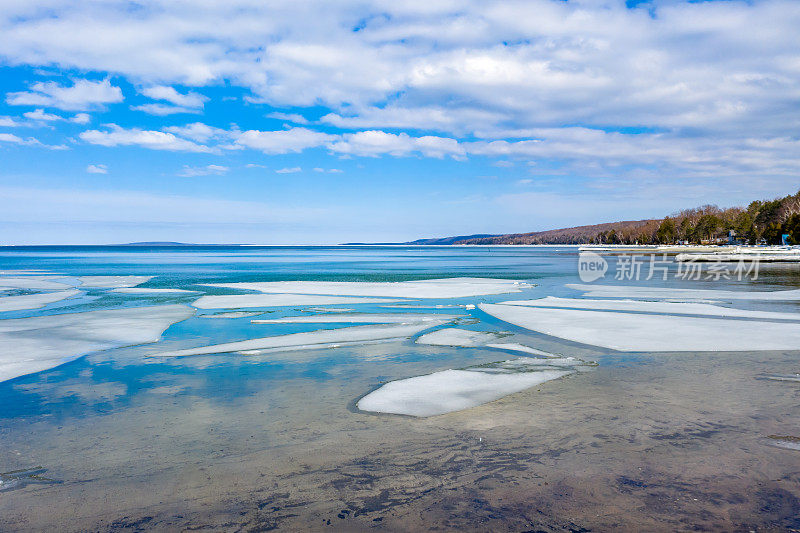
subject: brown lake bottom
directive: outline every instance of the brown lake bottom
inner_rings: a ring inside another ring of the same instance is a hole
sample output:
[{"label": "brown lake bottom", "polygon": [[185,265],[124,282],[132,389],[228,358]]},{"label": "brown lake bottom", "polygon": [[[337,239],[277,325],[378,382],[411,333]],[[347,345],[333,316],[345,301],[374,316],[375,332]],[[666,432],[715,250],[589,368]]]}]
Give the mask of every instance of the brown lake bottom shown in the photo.
[{"label": "brown lake bottom", "polygon": [[54,424],[43,417],[0,426],[2,471],[41,466],[59,483],[33,482],[0,492],[2,530],[96,531],[137,530],[264,531],[273,530],[346,531],[766,531],[800,530],[800,451],[779,447],[770,436],[800,437],[800,382],[758,379],[765,374],[792,374],[800,371],[797,353],[652,354],[602,362],[594,371],[575,374],[470,410],[423,419],[361,413],[346,407],[369,389],[368,380],[292,381],[225,402],[158,389],[124,409]]}]

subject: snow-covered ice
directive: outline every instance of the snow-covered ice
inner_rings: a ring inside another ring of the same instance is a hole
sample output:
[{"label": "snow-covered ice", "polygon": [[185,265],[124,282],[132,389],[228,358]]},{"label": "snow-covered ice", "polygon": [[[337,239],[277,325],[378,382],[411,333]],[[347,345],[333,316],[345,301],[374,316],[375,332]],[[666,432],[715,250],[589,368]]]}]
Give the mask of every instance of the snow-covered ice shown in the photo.
[{"label": "snow-covered ice", "polygon": [[328,329],[274,336],[173,351],[157,353],[153,357],[181,357],[185,356],[273,349],[299,349],[304,346],[319,344],[353,343],[363,341],[372,341],[384,339],[405,338],[409,337],[431,327],[443,324],[447,321],[431,321],[411,324],[358,326],[335,329]]},{"label": "snow-covered ice", "polygon": [[450,369],[426,375],[397,380],[385,384],[376,390],[362,397],[357,403],[357,407],[363,411],[426,417],[457,411],[477,406],[555,379],[571,374],[572,370],[558,369],[531,369],[527,371],[520,365],[515,368],[502,368],[498,366],[476,367],[458,370]]},{"label": "snow-covered ice", "polygon": [[491,343],[485,345],[487,347],[510,350],[522,352],[545,357],[559,357],[558,355],[554,354],[517,343]]},{"label": "snow-covered ice", "polygon": [[115,288],[132,287],[146,282],[155,276],[145,276],[123,275],[121,276],[82,276],[77,279],[81,282],[81,287],[90,288]]},{"label": "snow-covered ice", "polygon": [[420,344],[444,346],[469,347],[475,347],[485,345],[490,342],[497,341],[502,335],[492,332],[475,331],[458,328],[446,328],[429,333],[417,338],[416,343]]},{"label": "snow-covered ice", "polygon": [[130,287],[119,287],[111,290],[110,292],[116,293],[133,294],[169,294],[192,293],[198,293],[199,291],[171,288],[152,288]]},{"label": "snow-covered ice", "polygon": [[52,303],[82,294],[82,291],[72,289],[48,293],[32,294],[16,296],[0,297],[0,312],[34,309],[40,308]]},{"label": "snow-covered ice", "polygon": [[32,276],[30,277],[14,277],[0,278],[0,290],[13,289],[48,290],[65,290],[73,286],[65,282],[60,282],[54,281],[52,276]]},{"label": "snow-covered ice", "polygon": [[527,329],[576,342],[623,351],[743,351],[766,350],[797,350],[800,345],[800,324],[750,320],[746,321],[715,318],[645,314],[588,310],[558,309],[511,305],[481,304],[480,309],[499,319]]},{"label": "snow-covered ice", "polygon": [[638,298],[673,299],[682,298],[682,299],[741,300],[792,301],[800,301],[800,289],[775,291],[742,291],[703,289],[688,289],[619,285],[566,284],[568,288],[584,292],[586,296],[597,297]]},{"label": "snow-covered ice", "polygon": [[202,309],[231,308],[272,307],[341,304],[357,304],[394,302],[398,300],[377,298],[363,298],[343,296],[326,296],[299,294],[243,294],[241,295],[210,295],[204,296],[192,303],[193,306]]},{"label": "snow-covered ice", "polygon": [[512,280],[479,278],[448,278],[413,281],[393,282],[342,282],[296,281],[207,284],[208,286],[250,290],[266,293],[285,294],[306,294],[327,295],[414,298],[456,298],[507,293],[518,292],[522,289],[532,287],[526,283]]},{"label": "snow-covered ice", "polygon": [[264,314],[264,312],[258,311],[236,311],[232,312],[224,312],[218,313],[197,315],[198,318],[215,319],[229,319],[244,318],[258,316]]},{"label": "snow-covered ice", "polygon": [[91,352],[113,348],[154,342],[158,341],[162,333],[172,324],[190,317],[194,311],[187,306],[179,305],[162,306],[93,311],[81,313],[61,314],[28,318],[0,320],[0,382],[55,367]]},{"label": "snow-covered ice", "polygon": [[534,300],[522,300],[499,302],[504,305],[513,305],[537,307],[544,307],[623,311],[647,312],[656,313],[707,316],[753,318],[781,320],[800,320],[800,313],[791,313],[736,309],[702,303],[682,303],[654,301],[622,300],[615,300],[611,299],[601,300],[560,298],[550,296]]},{"label": "snow-covered ice", "polygon": [[415,323],[435,321],[439,324],[442,320],[449,321],[455,320],[461,317],[457,315],[442,315],[410,314],[387,314],[358,313],[354,314],[340,314],[310,315],[277,318],[273,319],[255,319],[250,322],[257,324],[298,323],[369,323],[378,324],[401,323]]}]

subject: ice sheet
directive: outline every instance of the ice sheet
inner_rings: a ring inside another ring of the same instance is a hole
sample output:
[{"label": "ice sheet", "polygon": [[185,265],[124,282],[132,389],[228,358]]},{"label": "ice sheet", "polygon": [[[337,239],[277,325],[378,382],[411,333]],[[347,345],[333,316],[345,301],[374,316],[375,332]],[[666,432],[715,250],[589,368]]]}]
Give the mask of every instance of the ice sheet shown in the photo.
[{"label": "ice sheet", "polygon": [[199,291],[171,288],[151,288],[129,287],[119,287],[111,290],[110,292],[130,294],[164,294],[187,293],[198,293]]},{"label": "ice sheet", "polygon": [[46,293],[25,295],[4,297],[0,297],[0,312],[42,308],[50,303],[60,301],[83,293],[80,290],[68,290]]},{"label": "ice sheet", "polygon": [[545,357],[558,357],[558,355],[547,352],[530,347],[517,343],[492,343],[490,344],[486,344],[487,347],[503,349],[517,351]]},{"label": "ice sheet", "polygon": [[415,281],[393,282],[333,282],[299,281],[236,283],[207,284],[216,287],[252,290],[264,293],[333,295],[388,297],[413,298],[454,298],[518,292],[523,288],[528,288],[532,285],[513,280],[474,278],[447,278]]},{"label": "ice sheet", "polygon": [[90,352],[157,341],[163,332],[172,324],[190,317],[194,313],[190,307],[181,305],[163,306],[94,311],[82,313],[62,314],[29,318],[0,320],[0,382],[55,367],[78,358]]},{"label": "ice sheet", "polygon": [[210,314],[197,315],[198,318],[213,319],[230,319],[251,317],[258,316],[264,314],[264,312],[258,311],[254,312],[246,311],[237,311],[233,312],[226,312]]},{"label": "ice sheet", "polygon": [[475,331],[458,328],[446,328],[429,333],[417,338],[416,343],[420,344],[446,346],[469,347],[478,347],[497,340],[503,335],[492,332],[487,332]]},{"label": "ice sheet", "polygon": [[584,292],[586,296],[597,297],[640,298],[671,299],[681,298],[686,299],[741,300],[800,301],[800,289],[779,291],[740,291],[704,289],[685,289],[638,286],[624,286],[577,284],[567,284],[566,287]]},{"label": "ice sheet", "polygon": [[330,329],[259,338],[175,351],[156,353],[153,357],[181,357],[185,356],[273,349],[298,349],[303,346],[319,344],[332,344],[348,342],[370,341],[393,338],[406,338],[431,327],[444,324],[446,321],[431,321],[422,323],[393,325],[347,327],[338,329]]},{"label": "ice sheet", "polygon": [[603,310],[649,312],[671,314],[697,315],[727,317],[755,318],[781,320],[800,320],[800,313],[790,313],[736,309],[701,303],[683,303],[628,300],[597,300],[561,298],[549,296],[544,298],[533,300],[523,300],[500,302],[501,304],[508,305]]},{"label": "ice sheet", "polygon": [[192,304],[195,307],[202,309],[231,308],[272,307],[341,304],[384,303],[398,301],[393,299],[371,298],[362,298],[342,296],[323,296],[299,294],[244,294],[242,295],[209,295],[201,297]]},{"label": "ice sheet", "polygon": [[401,323],[415,323],[435,321],[439,323],[444,320],[449,321],[456,320],[464,315],[448,315],[404,314],[400,313],[394,314],[381,314],[364,313],[360,314],[333,314],[305,316],[285,317],[273,319],[255,319],[250,322],[257,324],[298,323],[369,323],[378,324]]},{"label": "ice sheet", "polygon": [[526,372],[506,372],[494,373],[472,370],[450,370],[389,382],[357,401],[357,407],[363,411],[408,415],[418,417],[433,416],[474,407],[558,378],[570,374],[570,370],[545,370]]},{"label": "ice sheet", "polygon": [[12,277],[0,278],[0,290],[9,289],[53,290],[64,290],[72,287],[71,284],[54,281],[52,276],[31,276],[29,277]]},{"label": "ice sheet", "polygon": [[82,276],[77,279],[81,282],[81,287],[92,288],[109,288],[132,287],[143,283],[153,278],[155,276],[141,276],[126,275],[122,276]]},{"label": "ice sheet", "polygon": [[715,318],[640,314],[586,310],[556,309],[509,305],[481,304],[479,308],[494,317],[527,329],[576,342],[623,351],[744,351],[767,350],[797,350],[800,346],[800,324],[750,320],[746,321]]}]

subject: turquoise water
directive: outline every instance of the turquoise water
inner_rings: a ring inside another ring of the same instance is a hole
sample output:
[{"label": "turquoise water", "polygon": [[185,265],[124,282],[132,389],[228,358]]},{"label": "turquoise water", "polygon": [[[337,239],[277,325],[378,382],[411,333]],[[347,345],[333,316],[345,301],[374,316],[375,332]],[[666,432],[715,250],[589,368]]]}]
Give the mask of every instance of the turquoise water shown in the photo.
[{"label": "turquoise water", "polygon": [[[174,358],[152,357],[159,352],[292,333],[347,327],[353,324],[251,324],[252,317],[217,319],[201,318],[225,309],[201,310],[168,328],[156,343],[93,352],[56,367],[0,383],[0,479],[6,483],[0,499],[0,530],[4,523],[14,529],[105,530],[114,518],[145,515],[184,517],[173,523],[200,527],[213,521],[202,510],[212,507],[236,523],[237,501],[253,501],[261,491],[276,491],[282,482],[279,472],[294,469],[293,483],[306,492],[307,505],[314,505],[319,481],[302,478],[305,467],[293,463],[294,454],[315,460],[324,448],[319,467],[326,477],[350,468],[340,455],[350,453],[357,465],[377,449],[395,453],[398,460],[409,460],[465,427],[468,411],[451,419],[409,419],[356,412],[354,402],[387,381],[517,357],[521,354],[494,349],[418,345],[412,340],[382,344],[278,352],[252,356],[231,353]],[[581,282],[577,274],[578,250],[574,247],[199,247],[0,247],[0,280],[21,269],[66,278],[101,275],[155,276],[140,286],[194,290],[191,294],[133,294],[86,288],[84,295],[31,310],[0,312],[0,320],[133,307],[190,304],[202,295],[231,294],[236,291],[201,284],[267,281],[397,281],[460,277],[505,278],[533,284],[517,293],[412,302],[416,304],[454,306],[435,309],[399,309],[364,303],[313,307],[351,308],[357,312],[447,314],[463,315],[463,328],[513,334],[512,340],[546,351],[600,362],[594,382],[620,377],[653,361],[651,353],[625,353],[577,344],[518,328],[463,305],[550,296],[578,297],[580,293],[564,286]],[[673,262],[668,280],[651,279],[642,285],[701,289],[774,290],[800,288],[798,266],[764,265],[757,280],[675,280]],[[255,309],[262,319],[309,314],[319,310],[292,306]],[[739,301],[736,307],[797,312],[797,302]],[[421,436],[441,424],[430,439],[418,441],[413,451],[404,449],[404,430]],[[501,403],[490,408],[513,418],[516,403]],[[556,381],[548,390],[573,390],[576,382]],[[45,479],[23,478],[16,471],[44,472]],[[0,292],[0,296],[25,294],[33,291],[14,289]],[[609,275],[598,284],[627,283]],[[297,520],[316,520],[314,512],[304,511]],[[335,517],[339,502],[322,506]],[[613,396],[582,399],[588,406]],[[608,257],[610,273],[616,270],[618,258]],[[455,430],[448,428],[448,420],[459,421]],[[547,435],[538,427],[529,435]],[[753,381],[748,387],[763,386],[764,381]]]},{"label": "turquoise water", "polygon": [[[229,291],[200,284],[257,281],[309,280],[338,281],[397,281],[468,276],[516,279],[537,285],[519,294],[425,301],[432,304],[476,303],[547,296],[576,296],[563,285],[578,282],[576,247],[338,247],[241,247],[237,246],[141,247],[17,247],[0,249],[0,271],[37,270],[67,277],[91,275],[139,275],[156,276],[141,287],[176,288],[201,291],[193,294],[120,294],[98,289],[87,289],[85,296],[51,304],[42,309],[0,313],[1,318],[17,318],[146,305],[189,304],[203,294],[221,294]],[[314,352],[300,363],[273,358],[254,363],[232,354],[213,357],[200,369],[190,362],[145,358],[162,346],[196,346],[342,326],[346,324],[251,324],[249,318],[211,320],[194,317],[171,326],[157,345],[112,350],[61,365],[57,368],[0,383],[0,420],[44,416],[64,420],[94,412],[124,409],[134,403],[137,396],[155,387],[174,386],[183,393],[225,401],[249,394],[274,382],[288,383],[294,380],[335,381],[343,377],[336,369],[346,366],[351,374],[363,374],[375,382],[387,376],[370,374],[369,367],[347,348]],[[435,368],[482,362],[486,355],[473,350],[431,349],[408,344],[392,358],[413,375]],[[759,280],[708,282],[703,281],[653,280],[649,284],[697,288],[728,288],[738,286],[759,291],[800,285],[797,269],[792,267],[763,268]],[[465,314],[481,319],[473,328],[522,332],[475,309]],[[95,398],[79,389],[113,384],[126,393]],[[263,319],[298,314],[295,307],[264,309]],[[359,304],[354,307],[359,312],[390,312],[378,304]],[[792,304],[770,304],[770,309],[793,309]],[[71,383],[71,395],[58,388],[58,383]],[[420,310],[424,313],[447,313],[453,309]],[[754,308],[765,307],[757,302],[746,304]],[[554,338],[539,341],[560,344]],[[602,283],[616,283],[611,278]]]}]

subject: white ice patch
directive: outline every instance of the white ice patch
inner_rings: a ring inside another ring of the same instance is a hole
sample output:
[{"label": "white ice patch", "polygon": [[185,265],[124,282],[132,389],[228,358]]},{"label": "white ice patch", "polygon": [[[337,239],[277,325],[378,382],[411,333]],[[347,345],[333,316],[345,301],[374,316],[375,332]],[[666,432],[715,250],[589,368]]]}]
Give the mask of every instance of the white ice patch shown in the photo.
[{"label": "white ice patch", "polygon": [[405,323],[407,324],[416,323],[449,321],[455,320],[462,317],[455,315],[396,314],[379,314],[364,313],[360,314],[339,314],[304,316],[287,317],[272,319],[258,319],[250,321],[255,324],[303,323],[369,323],[378,324]]},{"label": "white ice patch", "polygon": [[581,284],[567,284],[566,287],[584,292],[586,296],[597,297],[637,298],[674,299],[683,298],[681,299],[741,300],[792,301],[800,301],[800,289],[780,291],[742,291],[699,289],[686,289],[632,286],[595,285]]},{"label": "white ice patch", "polygon": [[157,353],[152,357],[178,357],[209,354],[237,352],[244,352],[254,350],[283,349],[295,350],[311,345],[322,344],[350,343],[409,337],[431,327],[443,324],[447,321],[432,321],[423,323],[392,325],[370,326],[361,326],[322,330],[259,338],[175,351]]},{"label": "white ice patch", "polygon": [[82,294],[82,292],[74,289],[48,293],[14,296],[4,297],[0,297],[0,312],[34,309],[43,307],[49,304]]},{"label": "white ice patch", "polygon": [[91,352],[158,341],[162,333],[172,324],[190,317],[194,313],[191,308],[181,305],[106,310],[28,318],[0,320],[0,382],[51,368],[73,360]]},{"label": "white ice patch", "polygon": [[357,304],[393,302],[398,300],[373,298],[362,298],[342,296],[324,296],[297,294],[245,294],[241,295],[209,295],[201,297],[192,304],[195,307],[202,309],[231,308],[272,307],[319,305],[340,304]]},{"label": "white ice patch", "polygon": [[701,303],[683,303],[628,300],[599,300],[560,298],[549,296],[542,299],[499,302],[504,305],[514,305],[536,307],[568,308],[596,310],[646,312],[656,313],[709,316],[753,318],[781,320],[800,320],[800,313],[789,313],[736,309]]},{"label": "white ice patch", "polygon": [[363,411],[426,417],[462,410],[480,405],[572,373],[572,370],[556,369],[525,369],[522,363],[514,368],[503,368],[499,366],[488,366],[457,370],[446,370],[430,374],[390,382],[360,399],[356,406]]},{"label": "white ice patch", "polygon": [[486,348],[487,347],[510,350],[522,352],[545,357],[559,357],[558,355],[554,354],[516,343],[493,343],[491,344],[486,344]]},{"label": "white ice patch", "polygon": [[251,290],[263,293],[334,295],[412,298],[457,298],[517,292],[524,288],[531,288],[529,284],[512,280],[473,278],[448,278],[415,281],[393,282],[338,282],[294,281],[209,284],[209,286]]},{"label": "white ice patch", "polygon": [[172,288],[150,288],[128,287],[113,288],[110,292],[129,294],[167,294],[190,293],[197,293],[202,291],[197,291]]},{"label": "white ice patch", "polygon": [[81,283],[81,287],[90,288],[115,288],[132,287],[146,282],[155,276],[141,276],[125,275],[123,276],[82,276],[77,278]]},{"label": "white ice patch", "polygon": [[258,311],[254,312],[248,311],[236,311],[234,312],[225,312],[219,313],[198,315],[197,318],[216,319],[229,319],[244,318],[258,316],[265,313]]},{"label": "white ice patch", "polygon": [[682,316],[655,315],[587,310],[556,309],[493,304],[481,304],[480,308],[485,312],[499,319],[530,330],[584,344],[604,347],[620,351],[739,351],[762,350],[797,350],[800,346],[800,324],[772,322],[750,320],[746,321]]},{"label": "white ice patch", "polygon": [[446,328],[429,333],[422,336],[417,339],[415,343],[429,345],[465,347],[473,347],[482,346],[497,340],[502,336],[499,333],[475,331],[457,328]]},{"label": "white ice patch", "polygon": [[51,277],[42,276],[36,277],[32,276],[30,277],[16,277],[0,278],[0,290],[11,289],[49,290],[64,290],[73,286],[69,284],[53,281]]}]

